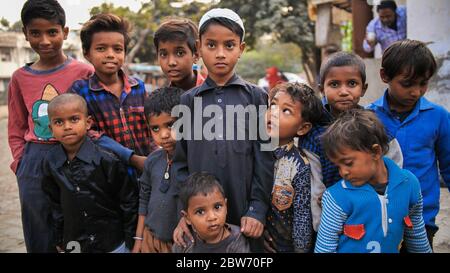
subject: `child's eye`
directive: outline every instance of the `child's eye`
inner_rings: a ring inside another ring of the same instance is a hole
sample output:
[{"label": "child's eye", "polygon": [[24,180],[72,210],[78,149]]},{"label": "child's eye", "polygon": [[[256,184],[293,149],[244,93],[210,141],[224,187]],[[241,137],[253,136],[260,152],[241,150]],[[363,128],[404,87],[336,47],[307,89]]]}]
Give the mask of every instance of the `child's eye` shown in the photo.
[{"label": "child's eye", "polygon": [[185,52],[180,50],[181,51],[177,51],[176,54],[177,57],[183,57],[185,54]]},{"label": "child's eye", "polygon": [[293,114],[291,113],[293,112],[289,109],[283,109],[283,113],[287,115]]},{"label": "child's eye", "polygon": [[355,87],[357,84],[357,82],[353,80],[349,81],[348,85],[351,87]]},{"label": "child's eye", "polygon": [[162,51],[159,52],[159,57],[163,57],[163,58],[167,56],[167,53]]},{"label": "child's eye", "polygon": [[60,120],[56,120],[52,123],[54,123],[54,125],[60,126],[64,123]]},{"label": "child's eye", "polygon": [[173,121],[172,123],[170,123],[166,126],[170,129],[172,129],[174,124]]},{"label": "child's eye", "polygon": [[158,126],[155,126],[151,127],[151,130],[156,133],[157,132],[159,132],[159,127]]},{"label": "child's eye", "polygon": [[195,214],[200,215],[202,215],[206,212],[202,209],[199,209],[195,211]]},{"label": "child's eye", "polygon": [[209,42],[208,44],[207,42],[207,47],[211,49],[214,48],[215,48],[215,44],[211,42]]},{"label": "child's eye", "polygon": [[115,51],[119,53],[123,51],[123,48],[119,47],[118,47],[114,49],[116,50]]},{"label": "child's eye", "polygon": [[331,82],[330,81],[329,86],[333,88],[337,88],[339,85],[339,83],[337,82],[333,82],[335,81]]},{"label": "child's eye", "polygon": [[401,87],[411,87],[413,85],[412,82],[408,81],[404,82],[399,83],[403,86]]},{"label": "child's eye", "polygon": [[353,161],[349,160],[351,161],[344,161],[344,165],[348,167],[351,167],[353,163]]},{"label": "child's eye", "polygon": [[50,36],[56,36],[58,33],[58,31],[56,30],[50,30],[49,32]]},{"label": "child's eye", "polygon": [[221,209],[223,206],[222,204],[215,204],[214,208],[217,210]]},{"label": "child's eye", "polygon": [[73,122],[77,122],[81,119],[78,117],[72,117],[71,120]]},{"label": "child's eye", "polygon": [[39,37],[40,33],[35,31],[31,31],[33,32],[30,32],[31,36],[35,37]]},{"label": "child's eye", "polygon": [[105,50],[105,47],[97,47],[96,50],[101,52]]},{"label": "child's eye", "polygon": [[233,42],[227,42],[225,45],[227,49],[233,49],[234,47],[235,46]]}]

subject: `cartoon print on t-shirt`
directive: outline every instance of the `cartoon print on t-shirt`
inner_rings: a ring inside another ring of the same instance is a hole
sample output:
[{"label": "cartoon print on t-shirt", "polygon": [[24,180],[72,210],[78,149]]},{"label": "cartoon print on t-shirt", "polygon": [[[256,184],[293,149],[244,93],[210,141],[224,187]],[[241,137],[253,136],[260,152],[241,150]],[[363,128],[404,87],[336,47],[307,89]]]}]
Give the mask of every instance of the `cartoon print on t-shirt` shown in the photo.
[{"label": "cartoon print on t-shirt", "polygon": [[39,140],[48,140],[52,138],[52,134],[48,126],[49,122],[47,110],[50,100],[57,96],[58,92],[51,84],[47,84],[44,89],[43,94],[41,100],[37,100],[33,105],[32,110],[32,117],[34,124],[34,132]]}]

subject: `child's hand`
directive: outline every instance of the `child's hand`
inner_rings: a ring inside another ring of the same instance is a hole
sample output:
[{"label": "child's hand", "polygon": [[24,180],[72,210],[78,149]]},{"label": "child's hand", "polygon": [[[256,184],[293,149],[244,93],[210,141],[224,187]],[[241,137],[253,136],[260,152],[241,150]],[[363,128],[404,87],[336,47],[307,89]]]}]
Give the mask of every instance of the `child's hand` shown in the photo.
[{"label": "child's hand", "polygon": [[142,245],[142,241],[140,240],[135,240],[135,242],[132,250],[131,253],[140,253],[141,251]]},{"label": "child's hand", "polygon": [[264,229],[264,225],[261,222],[254,218],[244,216],[244,217],[241,218],[241,231],[245,236],[253,238],[258,238],[261,236]]},{"label": "child's hand", "polygon": [[133,154],[130,159],[130,165],[131,165],[137,169],[142,172],[144,168],[144,165],[146,158],[145,156],[141,156],[134,154]]},{"label": "child's hand", "polygon": [[276,253],[276,245],[273,239],[270,234],[266,229],[264,232],[264,248],[266,251],[267,252],[272,253]]},{"label": "child's hand", "polygon": [[190,242],[194,242],[194,239],[189,229],[184,217],[182,217],[179,222],[173,233],[173,239],[174,243],[185,248],[187,247],[186,243],[184,240],[183,235],[186,234],[186,236],[192,241]]}]

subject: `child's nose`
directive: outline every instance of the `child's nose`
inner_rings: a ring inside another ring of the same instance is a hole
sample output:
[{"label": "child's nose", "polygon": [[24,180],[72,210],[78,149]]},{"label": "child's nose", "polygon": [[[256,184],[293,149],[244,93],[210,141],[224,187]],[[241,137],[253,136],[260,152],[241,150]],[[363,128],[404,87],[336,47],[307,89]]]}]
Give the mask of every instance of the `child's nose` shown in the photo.
[{"label": "child's nose", "polygon": [[225,56],[224,52],[224,48],[220,46],[217,48],[216,55],[216,57],[219,58],[224,58]]},{"label": "child's nose", "polygon": [[169,56],[169,66],[176,66],[177,64],[176,58],[172,56]]}]

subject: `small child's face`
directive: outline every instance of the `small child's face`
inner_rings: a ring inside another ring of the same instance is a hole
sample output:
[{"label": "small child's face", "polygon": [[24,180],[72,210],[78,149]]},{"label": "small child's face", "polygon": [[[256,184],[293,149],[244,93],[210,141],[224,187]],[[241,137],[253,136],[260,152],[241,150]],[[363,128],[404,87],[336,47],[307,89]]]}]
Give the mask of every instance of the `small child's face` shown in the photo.
[{"label": "small child's face", "polygon": [[34,51],[39,55],[41,59],[50,59],[56,57],[60,54],[62,49],[63,41],[67,39],[68,31],[68,27],[63,27],[58,23],[41,18],[37,18],[32,20],[27,26],[23,28],[23,31],[26,39],[30,44]]},{"label": "small child's face", "polygon": [[124,62],[125,56],[125,52],[124,37],[122,33],[116,32],[98,32],[93,34],[92,38],[92,42],[89,51],[85,52],[85,56],[88,61],[91,62],[94,67],[97,74],[104,75],[109,75],[117,73],[122,66]]},{"label": "small child's face", "polygon": [[375,184],[383,181],[376,181],[378,180],[376,176],[377,174],[378,167],[377,161],[382,160],[382,153],[380,149],[374,149],[373,153],[365,151],[354,150],[348,147],[343,147],[335,157],[329,158],[339,169],[340,176],[351,183],[354,186],[361,186],[369,182]]},{"label": "small child's face", "polygon": [[245,48],[245,43],[240,43],[240,37],[229,29],[223,26],[216,24],[210,24],[207,29],[202,35],[198,48],[204,63],[208,70],[209,76],[219,85],[223,85],[230,79],[234,72],[234,68]]},{"label": "small child's face", "polygon": [[412,110],[415,106],[417,102],[426,92],[428,88],[428,83],[429,79],[424,77],[420,77],[416,79],[409,79],[407,73],[404,73],[397,75],[392,79],[387,78],[383,71],[381,73],[382,80],[389,85],[388,91],[389,99],[390,97],[389,103],[391,107],[395,110],[399,112],[406,112]]},{"label": "small child's face", "polygon": [[222,194],[217,189],[212,192],[205,195],[202,193],[197,194],[189,199],[187,212],[184,212],[187,223],[191,225],[201,239],[208,243],[216,243],[220,241],[224,233],[227,211],[226,200]]},{"label": "small child's face", "polygon": [[156,144],[166,150],[169,154],[173,154],[176,144],[174,132],[172,131],[172,127],[176,120],[176,118],[167,113],[163,112],[159,115],[149,115],[149,125],[151,132],[152,137]]},{"label": "small child's face", "polygon": [[306,134],[311,127],[310,123],[304,121],[301,114],[302,106],[300,102],[293,99],[290,94],[284,91],[280,91],[274,95],[274,96],[270,102],[270,107],[266,114],[266,123],[269,136],[273,138],[279,139],[279,144],[282,145],[286,144],[293,140],[294,137]]},{"label": "small child's face", "polygon": [[87,132],[90,128],[92,121],[86,114],[82,109],[79,102],[75,101],[74,102],[66,103],[60,107],[53,110],[50,116],[51,117],[49,126],[55,139],[57,140],[66,147],[74,147],[81,144]]},{"label": "small child's face", "polygon": [[324,95],[325,95],[333,113],[334,114],[338,114],[342,112],[356,107],[360,99],[365,93],[367,85],[362,82],[361,75],[357,67],[355,66],[342,66],[340,67],[332,67],[326,75],[323,86],[321,89]]},{"label": "small child's face", "polygon": [[198,60],[198,56],[191,51],[186,41],[167,41],[165,42],[159,42],[158,49],[158,60],[162,70],[167,77],[171,83],[176,85],[185,81],[191,77],[193,77],[193,70],[192,65]]}]

